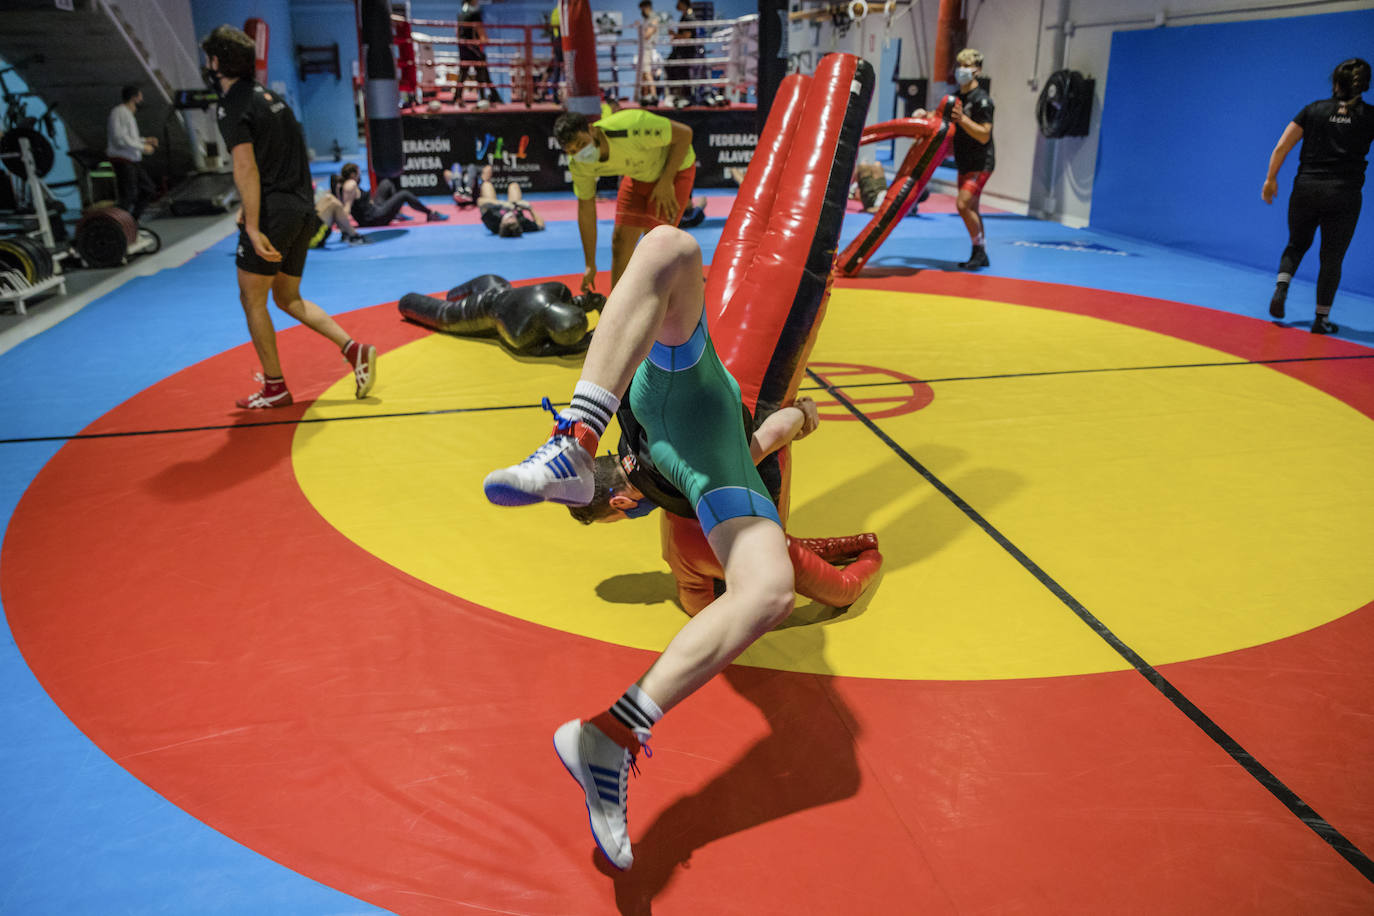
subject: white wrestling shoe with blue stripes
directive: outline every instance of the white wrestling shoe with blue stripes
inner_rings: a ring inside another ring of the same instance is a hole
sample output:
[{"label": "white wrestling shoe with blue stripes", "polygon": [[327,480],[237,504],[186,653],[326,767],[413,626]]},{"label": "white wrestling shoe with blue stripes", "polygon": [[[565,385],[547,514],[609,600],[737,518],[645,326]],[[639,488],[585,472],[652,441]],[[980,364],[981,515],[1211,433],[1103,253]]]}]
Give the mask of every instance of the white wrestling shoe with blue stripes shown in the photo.
[{"label": "white wrestling shoe with blue stripes", "polygon": [[564,766],[583,789],[591,829],[597,845],[617,869],[626,870],[634,863],[628,832],[627,809],[627,788],[630,771],[638,772],[635,760],[641,747],[649,757],[652,751],[634,733],[607,713],[602,713],[589,722],[574,719],[559,727],[554,734],[555,748]]},{"label": "white wrestling shoe with blue stripes", "polygon": [[549,440],[521,463],[489,473],[483,483],[485,495],[491,503],[503,506],[519,506],[545,501],[566,505],[586,506],[592,499],[595,491],[593,455],[598,437],[591,429],[581,422],[565,418],[554,411],[548,398],[543,398],[543,406],[558,418]]}]

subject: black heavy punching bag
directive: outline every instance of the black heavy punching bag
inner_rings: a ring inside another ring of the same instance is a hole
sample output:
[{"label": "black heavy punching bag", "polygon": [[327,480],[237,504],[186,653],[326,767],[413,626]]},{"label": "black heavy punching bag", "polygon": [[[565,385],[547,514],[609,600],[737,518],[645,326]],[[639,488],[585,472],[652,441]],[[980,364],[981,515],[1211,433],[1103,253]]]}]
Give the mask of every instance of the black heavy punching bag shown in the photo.
[{"label": "black heavy punching bag", "polygon": [[365,101],[367,116],[367,140],[372,187],[382,178],[399,179],[404,165],[399,88],[393,54],[390,3],[385,0],[359,0],[359,33],[363,48],[365,71]]},{"label": "black heavy punching bag", "polygon": [[497,336],[514,351],[525,353],[554,353],[575,351],[585,348],[588,325],[586,312],[600,308],[605,298],[592,294],[575,298],[568,287],[559,281],[513,288],[505,279],[495,275],[482,275],[450,290],[444,301],[415,293],[405,294],[398,303],[398,311],[406,319],[443,332],[464,336]]}]

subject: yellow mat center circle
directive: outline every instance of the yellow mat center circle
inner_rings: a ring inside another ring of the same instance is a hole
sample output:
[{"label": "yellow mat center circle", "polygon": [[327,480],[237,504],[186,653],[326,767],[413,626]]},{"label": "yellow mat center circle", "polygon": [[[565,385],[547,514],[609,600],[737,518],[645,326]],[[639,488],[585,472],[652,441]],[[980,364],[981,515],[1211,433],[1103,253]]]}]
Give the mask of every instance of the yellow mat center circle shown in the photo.
[{"label": "yellow mat center circle", "polygon": [[[1374,488],[1367,486],[1374,423],[1335,398],[1262,365],[1200,367],[1237,358],[1176,338],[1089,317],[999,302],[906,293],[836,289],[812,360],[872,366],[933,381],[934,400],[921,410],[876,421],[898,446],[938,478],[1147,662],[1158,665],[1264,644],[1333,620],[1368,603],[1367,549],[1374,540]],[[576,360],[516,360],[494,343],[434,334],[383,356],[379,392],[392,418],[300,425],[292,452],[301,490],[329,523],[374,556],[436,587],[516,618],[613,643],[659,651],[682,624],[654,519],[581,527],[560,507],[497,508],[485,501],[480,484],[488,470],[518,461],[544,440],[552,419],[536,407],[543,395],[566,400],[578,375]],[[841,615],[800,600],[794,619],[746,651],[741,663],[787,670],[902,679],[992,679],[1071,675],[1124,669],[1129,666],[1040,580],[915,471],[909,462],[860,423],[831,422],[794,448],[792,533],[810,537],[878,531],[886,562],[882,576],[857,604]],[[308,419],[355,415],[348,377],[317,401]],[[1114,372],[1122,366],[1195,366]],[[1313,478],[1345,482],[1339,487],[1312,487]]]}]

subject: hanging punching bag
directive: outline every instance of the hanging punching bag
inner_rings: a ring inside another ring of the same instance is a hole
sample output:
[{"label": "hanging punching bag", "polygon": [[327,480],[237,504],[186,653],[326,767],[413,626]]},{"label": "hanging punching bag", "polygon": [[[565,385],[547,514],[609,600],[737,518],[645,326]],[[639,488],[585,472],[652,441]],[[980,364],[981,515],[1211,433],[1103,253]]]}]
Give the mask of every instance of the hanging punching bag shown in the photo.
[{"label": "hanging punching bag", "polygon": [[580,113],[594,119],[600,114],[600,96],[596,52],[595,34],[588,0],[560,0],[561,41],[565,59],[567,87],[566,107],[568,111]]},{"label": "hanging punching bag", "polygon": [[402,130],[399,89],[392,49],[391,10],[387,0],[359,0],[359,32],[365,67],[365,85],[364,94],[367,117],[367,141],[372,188],[383,178],[398,179],[403,170]]}]

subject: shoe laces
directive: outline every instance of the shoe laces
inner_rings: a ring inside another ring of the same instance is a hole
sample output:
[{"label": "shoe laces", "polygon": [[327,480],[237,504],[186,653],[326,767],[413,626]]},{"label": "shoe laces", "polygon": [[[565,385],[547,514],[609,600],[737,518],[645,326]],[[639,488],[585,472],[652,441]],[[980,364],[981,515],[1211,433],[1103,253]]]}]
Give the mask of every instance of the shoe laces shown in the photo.
[{"label": "shoe laces", "polygon": [[522,464],[541,464],[563,450],[564,444],[558,441],[561,437],[573,438],[573,421],[562,417],[552,406],[549,398],[545,396],[542,400],[542,407],[555,415],[556,423],[554,431],[550,438],[526,458]]},{"label": "shoe laces", "polygon": [[[262,390],[266,391],[268,384],[268,380],[264,373],[260,371],[254,371],[253,376],[254,380],[262,386]],[[277,382],[285,387],[284,379],[282,379]]]},{"label": "shoe laces", "polygon": [[564,417],[552,404],[551,399],[546,396],[541,399],[541,407],[555,417],[555,430],[554,435],[574,437],[573,427],[577,421]]}]

